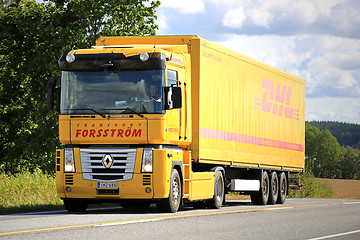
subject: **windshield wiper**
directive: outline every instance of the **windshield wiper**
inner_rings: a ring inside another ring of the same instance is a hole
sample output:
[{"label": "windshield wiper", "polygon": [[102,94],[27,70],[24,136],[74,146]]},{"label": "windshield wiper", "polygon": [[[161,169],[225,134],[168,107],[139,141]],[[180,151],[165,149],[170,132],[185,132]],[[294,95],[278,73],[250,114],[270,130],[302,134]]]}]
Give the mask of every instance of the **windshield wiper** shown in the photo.
[{"label": "windshield wiper", "polygon": [[67,110],[85,110],[83,111],[88,110],[89,110],[99,115],[104,118],[105,118],[107,117],[103,114],[91,108],[76,108],[74,109],[64,109]]},{"label": "windshield wiper", "polygon": [[126,108],[122,108],[106,109],[100,109],[103,110],[122,110],[123,112],[128,111],[129,111],[141,117],[142,118],[146,117],[145,116],[138,112],[128,107]]}]

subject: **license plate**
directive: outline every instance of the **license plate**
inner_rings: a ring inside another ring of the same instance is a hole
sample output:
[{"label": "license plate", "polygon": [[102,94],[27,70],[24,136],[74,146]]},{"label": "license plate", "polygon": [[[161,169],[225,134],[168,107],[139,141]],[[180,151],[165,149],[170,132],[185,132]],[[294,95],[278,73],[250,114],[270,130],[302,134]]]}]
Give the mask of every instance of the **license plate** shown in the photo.
[{"label": "license plate", "polygon": [[117,183],[109,182],[98,182],[98,188],[112,188],[110,189],[114,188],[118,188],[118,187]]}]

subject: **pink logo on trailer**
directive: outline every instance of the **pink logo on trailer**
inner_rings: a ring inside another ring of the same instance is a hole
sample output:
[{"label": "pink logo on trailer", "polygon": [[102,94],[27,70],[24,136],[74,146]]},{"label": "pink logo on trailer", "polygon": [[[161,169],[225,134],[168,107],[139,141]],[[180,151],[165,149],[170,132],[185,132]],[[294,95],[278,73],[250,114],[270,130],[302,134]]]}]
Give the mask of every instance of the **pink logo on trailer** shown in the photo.
[{"label": "pink logo on trailer", "polygon": [[284,116],[287,118],[292,119],[299,120],[299,109],[296,109],[289,107],[291,99],[292,89],[291,87],[277,83],[275,89],[274,81],[264,78],[262,82],[262,87],[264,90],[263,94],[263,98],[261,99],[255,97],[255,109],[260,110],[264,112],[270,112],[275,115]]}]

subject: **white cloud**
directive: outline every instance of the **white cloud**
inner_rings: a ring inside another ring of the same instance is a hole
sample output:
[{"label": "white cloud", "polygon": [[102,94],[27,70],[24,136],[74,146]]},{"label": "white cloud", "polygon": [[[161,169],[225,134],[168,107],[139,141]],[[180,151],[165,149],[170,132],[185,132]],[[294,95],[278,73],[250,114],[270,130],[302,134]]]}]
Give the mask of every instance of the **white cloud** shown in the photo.
[{"label": "white cloud", "polygon": [[345,32],[358,31],[358,27],[360,23],[360,8],[359,10],[360,5],[357,6],[357,8],[351,5],[341,5],[336,8],[332,9],[332,15],[336,24],[334,27],[339,31],[341,32]]},{"label": "white cloud", "polygon": [[230,28],[237,29],[241,29],[243,25],[246,18],[244,11],[245,10],[241,7],[237,7],[239,8],[228,10],[222,21],[224,26]]},{"label": "white cloud", "polygon": [[359,103],[360,99],[358,98],[345,98],[347,99],[339,98],[335,98],[326,97],[322,98],[306,98],[305,116],[306,120],[310,121],[315,120],[328,120],[346,122],[355,123],[359,123],[360,113]]},{"label": "white cloud", "polygon": [[208,2],[212,3],[219,4],[227,6],[232,6],[232,7],[241,5],[242,2],[244,2],[244,0],[208,0]]},{"label": "white cloud", "polygon": [[159,27],[159,29],[157,33],[161,35],[163,31],[165,31],[169,29],[169,27],[167,21],[167,16],[163,14],[158,14],[157,17],[156,23]]},{"label": "white cloud", "polygon": [[273,14],[268,11],[268,9],[264,8],[254,8],[249,11],[250,17],[255,24],[259,26],[262,26],[268,28],[270,27],[270,23],[273,18]]},{"label": "white cloud", "polygon": [[[350,88],[354,89],[348,89],[347,93],[343,93],[344,97],[356,96],[357,94],[354,87],[360,85],[360,79],[356,79],[354,75],[360,76],[360,70],[358,66],[360,65],[360,41],[352,39],[327,36],[312,36],[313,44],[316,48],[316,53],[309,60],[305,71],[308,71],[310,78],[308,85],[308,93],[310,94],[319,92],[321,87],[329,91],[329,88],[339,89]],[[334,92],[328,92],[329,97]],[[339,91],[337,94],[340,95]]]},{"label": "white cloud", "polygon": [[[230,20],[222,22],[230,22],[237,19],[239,24],[223,24],[226,28],[233,29],[234,33],[240,29],[242,30],[242,33],[257,34],[263,34],[263,27],[270,29],[266,33],[286,35],[319,34],[330,34],[336,36],[345,36],[355,38],[360,38],[360,31],[357,30],[360,23],[360,6],[356,0],[262,0],[206,0],[207,7],[215,6],[221,11],[225,12],[223,20]],[[240,8],[244,10],[238,18],[236,17],[235,10]]]},{"label": "white cloud", "polygon": [[355,87],[357,82],[355,78],[354,78],[350,72],[342,71],[341,75],[340,76],[340,80],[338,88]]},{"label": "white cloud", "polygon": [[308,24],[315,22],[316,19],[320,16],[319,13],[318,9],[314,1],[309,1],[304,0],[300,1],[291,1],[291,3],[289,7],[288,7],[290,11],[289,13],[293,16],[297,16],[298,18],[303,20],[303,23]]},{"label": "white cloud", "polygon": [[205,11],[205,4],[204,0],[161,0],[161,5],[162,7],[171,8],[177,9],[182,13],[188,14],[201,13]]},{"label": "white cloud", "polygon": [[301,63],[303,61],[311,56],[313,49],[309,49],[305,51],[297,53],[296,50],[296,45],[295,41],[299,39],[305,38],[306,37],[288,37],[272,35],[260,36],[254,36],[230,34],[227,36],[228,40],[222,41],[218,41],[219,44],[225,46],[238,52],[245,55],[285,71],[289,71],[293,73],[297,71],[298,67]]}]

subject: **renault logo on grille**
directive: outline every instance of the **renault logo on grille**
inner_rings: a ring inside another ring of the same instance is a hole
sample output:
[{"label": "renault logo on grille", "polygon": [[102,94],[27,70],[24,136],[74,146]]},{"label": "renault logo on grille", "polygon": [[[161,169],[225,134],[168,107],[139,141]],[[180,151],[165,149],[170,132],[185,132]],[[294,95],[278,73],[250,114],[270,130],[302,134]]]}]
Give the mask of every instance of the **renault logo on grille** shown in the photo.
[{"label": "renault logo on grille", "polygon": [[114,160],[111,155],[107,154],[103,157],[102,162],[104,167],[108,169],[111,168],[112,164],[113,166]]}]

